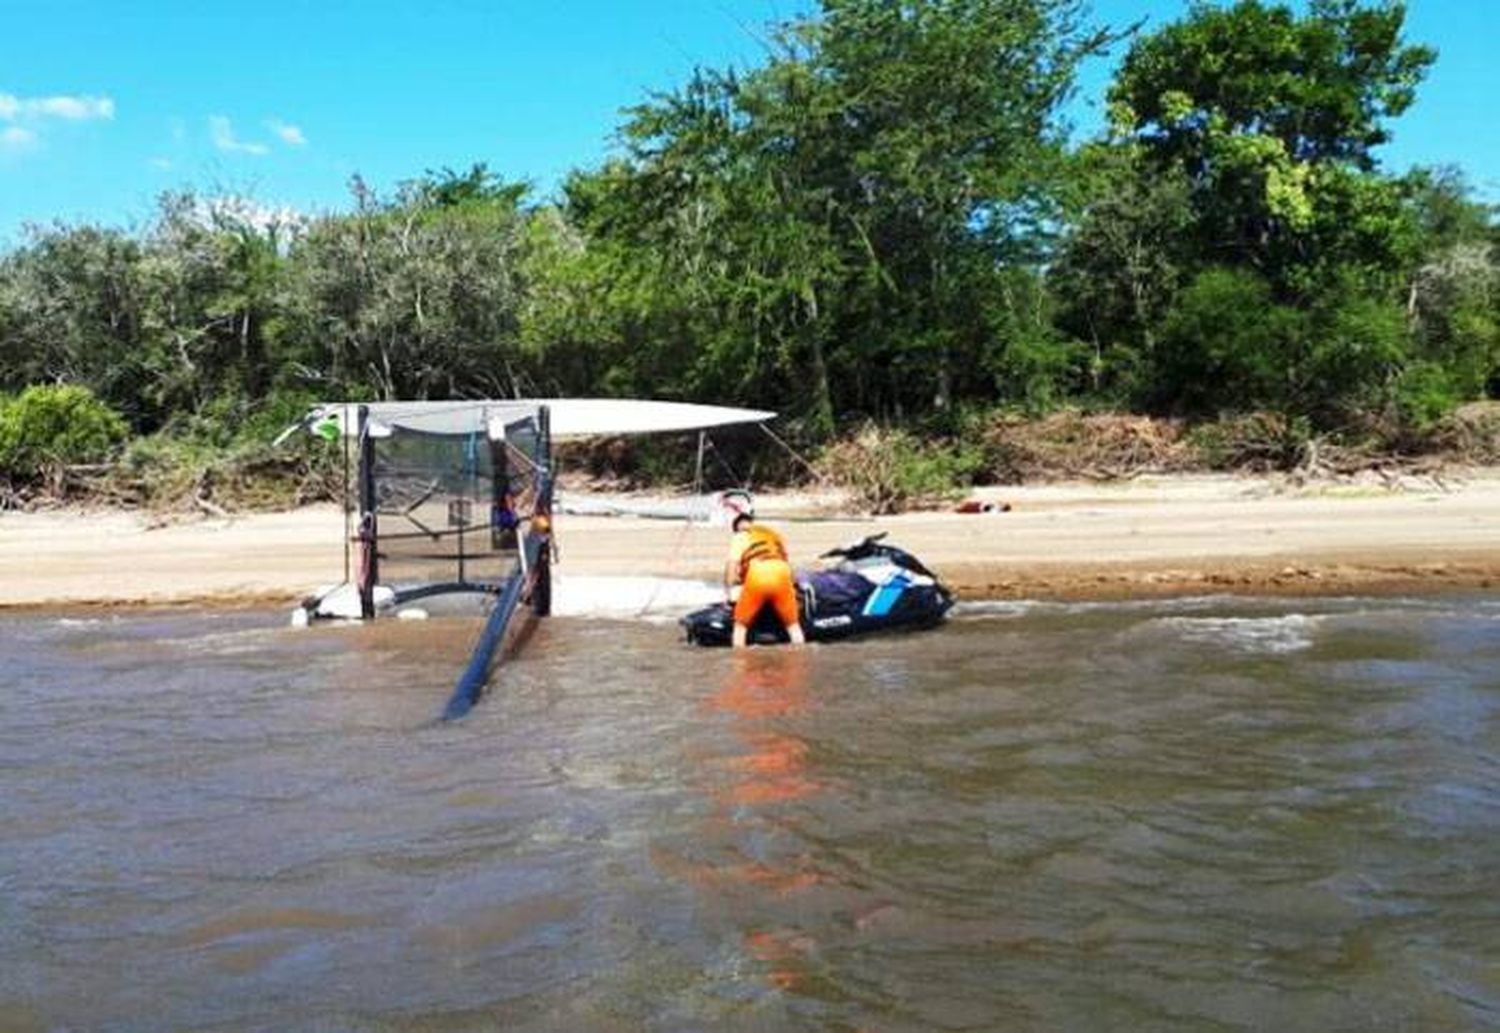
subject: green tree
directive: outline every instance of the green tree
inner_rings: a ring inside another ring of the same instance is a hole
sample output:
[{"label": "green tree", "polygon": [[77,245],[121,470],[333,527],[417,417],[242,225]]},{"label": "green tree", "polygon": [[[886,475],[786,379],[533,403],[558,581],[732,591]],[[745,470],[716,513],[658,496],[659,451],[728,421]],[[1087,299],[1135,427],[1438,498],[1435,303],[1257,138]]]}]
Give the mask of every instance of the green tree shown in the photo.
[{"label": "green tree", "polygon": [[439,205],[426,182],[409,183],[393,200],[383,200],[356,178],[354,213],[315,220],[288,254],[287,332],[297,343],[288,353],[311,382],[320,382],[327,393],[369,391],[381,398],[429,398],[523,394],[532,382],[519,347],[519,252],[523,219],[512,194]]},{"label": "green tree", "polygon": [[[1241,0],[1225,7],[1194,3],[1186,17],[1134,42],[1109,93],[1112,139],[1103,145],[1106,190],[1089,204],[1056,269],[1055,283],[1078,298],[1066,315],[1075,331],[1106,326],[1109,341],[1138,349],[1143,374],[1136,397],[1164,408],[1203,413],[1258,405],[1334,428],[1360,407],[1379,409],[1397,385],[1415,343],[1401,308],[1433,232],[1412,200],[1418,184],[1381,173],[1374,150],[1389,140],[1389,121],[1406,111],[1435,54],[1403,40],[1403,3],[1312,0],[1302,14],[1283,4]],[[1436,204],[1428,206],[1435,224],[1443,219]]]},{"label": "green tree", "polygon": [[1327,297],[1310,309],[1276,302],[1271,284],[1251,270],[1206,269],[1184,290],[1162,324],[1155,387],[1163,404],[1185,414],[1198,416],[1266,410],[1285,416],[1287,425],[1309,418],[1324,427],[1336,427],[1379,406],[1405,363],[1407,338],[1404,316],[1398,305],[1362,294],[1356,285]]},{"label": "green tree", "polygon": [[814,78],[834,89],[833,152],[843,158],[834,194],[858,234],[853,243],[874,289],[868,316],[893,332],[878,359],[903,385],[892,393],[900,403],[946,407],[960,392],[990,390],[981,358],[989,348],[988,330],[971,301],[1000,287],[993,279],[1000,266],[1037,261],[1038,210],[1047,211],[1059,161],[1061,134],[1055,118],[1079,59],[1103,46],[1105,35],[1082,28],[1080,5],[1052,0],[970,0],[956,3],[829,2],[825,17],[803,30],[815,50]]},{"label": "green tree", "polygon": [[27,243],[0,262],[0,322],[5,334],[0,350],[0,389],[17,390],[33,384],[72,383],[84,385],[121,408],[137,427],[149,428],[160,416],[146,400],[150,378],[141,336],[144,294],[139,271],[141,244],[122,232],[92,226],[32,228]]},{"label": "green tree", "polygon": [[1416,331],[1416,354],[1424,369],[1408,379],[1423,386],[1418,393],[1428,401],[1443,398],[1454,401],[1500,392],[1500,241],[1496,240],[1495,208],[1472,200],[1472,191],[1460,172],[1453,169],[1426,169],[1415,172],[1408,180],[1412,203],[1428,248],[1424,260],[1411,273],[1406,309]]},{"label": "green tree", "polygon": [[767,64],[744,74],[702,72],[683,88],[634,108],[622,132],[627,160],[569,185],[568,220],[607,252],[624,280],[644,286],[650,309],[639,313],[669,360],[665,382],[691,395],[717,390],[766,401],[786,399],[815,432],[826,432],[839,412],[891,415],[944,407],[960,396],[989,397],[1007,378],[989,364],[1014,354],[993,336],[1025,325],[1031,309],[997,317],[1007,298],[1008,269],[1033,268],[1046,258],[1042,238],[1061,150],[1056,114],[1078,59],[1099,47],[1104,37],[1079,29],[1079,6],[1070,0],[827,0],[817,14],[779,27]]},{"label": "green tree", "polygon": [[187,192],[162,196],[156,221],[143,238],[139,269],[144,295],[142,330],[144,357],[151,375],[144,398],[163,419],[193,417],[213,407],[217,421],[233,423],[263,402],[281,373],[278,346],[286,300],[284,290],[284,252],[300,233],[301,223],[296,217],[263,212],[241,197],[204,198]]},{"label": "green tree", "polygon": [[1195,2],[1187,17],[1135,42],[1108,94],[1114,132],[1139,143],[1156,167],[1186,175],[1192,191],[1197,247],[1206,265],[1249,265],[1267,278],[1283,299],[1310,299],[1354,265],[1375,279],[1408,266],[1420,239],[1406,216],[1399,184],[1378,173],[1374,149],[1389,140],[1388,121],[1406,111],[1436,52],[1403,41],[1405,5],[1394,1],[1365,6],[1357,0],[1311,0],[1304,16],[1285,5],[1242,0],[1226,8]]},{"label": "green tree", "polygon": [[1085,147],[1075,158],[1075,178],[1070,196],[1069,227],[1047,280],[1059,303],[1058,325],[1091,348],[1087,389],[1095,396],[1127,404],[1151,387],[1146,383],[1156,359],[1157,328],[1200,259],[1190,241],[1194,217],[1189,182],[1180,171],[1150,167],[1138,145],[1097,143]]},{"label": "green tree", "polygon": [[438,208],[451,208],[469,205],[497,206],[512,209],[518,208],[530,190],[528,183],[507,181],[491,171],[486,163],[476,162],[464,173],[445,167],[440,170],[429,170],[422,176],[405,184],[408,196],[426,205]]}]

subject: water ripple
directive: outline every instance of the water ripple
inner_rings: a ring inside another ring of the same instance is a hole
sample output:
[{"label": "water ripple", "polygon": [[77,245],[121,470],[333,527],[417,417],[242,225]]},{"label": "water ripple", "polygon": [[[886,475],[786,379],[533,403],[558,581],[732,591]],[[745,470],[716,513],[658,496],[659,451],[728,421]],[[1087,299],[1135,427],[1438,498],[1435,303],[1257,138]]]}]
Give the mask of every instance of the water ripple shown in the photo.
[{"label": "water ripple", "polygon": [[1438,1030],[1500,1028],[1500,865],[1500,693],[1496,598],[963,604],[946,630],[796,651],[694,651],[651,622],[560,617],[543,624],[466,722],[432,723],[476,628],[457,618],[295,634],[274,614],[154,614],[73,621],[1,617],[0,645],[0,1027],[143,1030],[866,1029]]}]

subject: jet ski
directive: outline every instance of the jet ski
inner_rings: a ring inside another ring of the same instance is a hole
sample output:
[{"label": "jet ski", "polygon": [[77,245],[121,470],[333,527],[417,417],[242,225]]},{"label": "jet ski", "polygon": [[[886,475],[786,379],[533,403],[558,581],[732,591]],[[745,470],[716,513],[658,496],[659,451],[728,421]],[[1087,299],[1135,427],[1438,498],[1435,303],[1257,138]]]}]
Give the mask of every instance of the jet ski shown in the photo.
[{"label": "jet ski", "polygon": [[[883,544],[884,532],[845,547],[832,549],[819,558],[834,561],[825,568],[795,573],[803,630],[808,641],[826,641],[890,629],[930,627],[941,622],[955,601],[953,595],[919,559],[893,545]],[[729,646],[733,629],[732,605],[722,602],[692,612],[680,620],[688,642],[704,646]],[[787,635],[768,606],[750,629],[749,640],[752,644],[786,643]]]}]

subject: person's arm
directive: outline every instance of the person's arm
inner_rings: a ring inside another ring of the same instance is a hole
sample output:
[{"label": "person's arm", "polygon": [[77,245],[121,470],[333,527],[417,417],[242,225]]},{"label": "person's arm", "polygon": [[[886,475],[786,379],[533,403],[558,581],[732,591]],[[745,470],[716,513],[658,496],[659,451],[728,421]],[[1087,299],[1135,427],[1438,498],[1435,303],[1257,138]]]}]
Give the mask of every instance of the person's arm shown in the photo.
[{"label": "person's arm", "polygon": [[726,596],[732,600],[734,587],[739,583],[739,575],[740,561],[742,549],[739,535],[737,533],[731,540],[728,554],[724,565],[723,578],[726,591]]}]

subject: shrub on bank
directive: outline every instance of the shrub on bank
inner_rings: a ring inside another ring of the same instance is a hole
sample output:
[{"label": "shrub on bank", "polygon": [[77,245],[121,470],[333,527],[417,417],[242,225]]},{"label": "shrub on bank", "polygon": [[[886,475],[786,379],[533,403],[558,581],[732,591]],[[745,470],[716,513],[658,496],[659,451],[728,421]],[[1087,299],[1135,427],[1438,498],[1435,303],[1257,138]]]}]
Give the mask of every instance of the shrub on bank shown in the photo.
[{"label": "shrub on bank", "polygon": [[1437,423],[1426,438],[1431,451],[1461,462],[1478,465],[1500,464],[1500,401],[1470,403],[1460,407]]},{"label": "shrub on bank", "polygon": [[1185,426],[1181,421],[1118,413],[1084,413],[1076,411],[1062,411],[1031,420],[1015,414],[997,413],[979,428],[987,478],[994,483],[1019,483],[1030,480],[1076,478],[1105,480],[1151,473],[1167,473],[1199,468],[1199,460],[1185,434]]},{"label": "shrub on bank", "polygon": [[343,495],[342,449],[310,435],[298,435],[276,449],[267,442],[251,442],[228,447],[211,446],[189,439],[159,435],[135,440],[118,461],[91,486],[94,497],[111,504],[165,510],[221,512],[286,509],[314,502],[338,500]]},{"label": "shrub on bank", "polygon": [[815,465],[819,474],[828,482],[847,490],[855,503],[873,514],[886,514],[952,500],[974,484],[984,467],[984,454],[979,446],[945,440],[925,441],[908,431],[878,426],[869,423],[853,435],[834,442],[825,448]]},{"label": "shrub on bank", "polygon": [[1192,427],[1186,434],[1185,442],[1198,468],[1218,472],[1264,473],[1294,467],[1305,452],[1310,433],[1304,421],[1289,420],[1281,414],[1257,412],[1224,417]]},{"label": "shrub on bank", "polygon": [[59,487],[64,470],[67,466],[104,461],[128,436],[128,427],[122,416],[98,398],[85,386],[65,385],[35,385],[10,398],[0,397],[0,477],[13,486],[47,483]]}]

